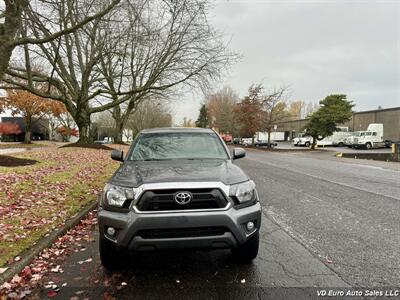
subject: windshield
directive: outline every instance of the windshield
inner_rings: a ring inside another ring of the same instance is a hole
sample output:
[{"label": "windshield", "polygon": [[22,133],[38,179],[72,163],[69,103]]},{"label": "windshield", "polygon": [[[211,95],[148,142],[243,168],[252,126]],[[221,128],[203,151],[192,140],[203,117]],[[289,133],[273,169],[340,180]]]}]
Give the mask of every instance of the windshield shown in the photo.
[{"label": "windshield", "polygon": [[360,136],[361,132],[355,132],[354,131],[353,136],[359,137],[357,136]]},{"label": "windshield", "polygon": [[128,160],[139,161],[167,160],[190,159],[221,159],[225,160],[229,159],[224,147],[218,136],[214,133],[155,133],[143,134],[139,136],[129,157]]}]

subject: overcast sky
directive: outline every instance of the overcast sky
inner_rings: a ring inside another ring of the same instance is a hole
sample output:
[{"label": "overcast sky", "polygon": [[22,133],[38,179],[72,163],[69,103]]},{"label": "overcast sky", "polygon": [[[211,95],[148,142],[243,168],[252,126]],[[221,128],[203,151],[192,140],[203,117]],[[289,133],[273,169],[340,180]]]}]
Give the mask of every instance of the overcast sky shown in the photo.
[{"label": "overcast sky", "polygon": [[[281,1],[218,0],[210,13],[210,20],[217,29],[224,32],[232,50],[239,52],[243,57],[241,61],[233,66],[223,81],[215,84],[215,90],[229,84],[241,97],[245,95],[249,86],[253,83],[262,82],[266,88],[284,84],[292,86],[290,100],[300,100],[316,102],[332,93],[344,93],[355,102],[357,111],[375,109],[379,106],[386,108],[400,106],[400,1],[327,1]],[[184,116],[197,120],[199,108],[203,98],[200,94],[195,95],[188,94],[173,106],[175,123],[180,123]]]}]

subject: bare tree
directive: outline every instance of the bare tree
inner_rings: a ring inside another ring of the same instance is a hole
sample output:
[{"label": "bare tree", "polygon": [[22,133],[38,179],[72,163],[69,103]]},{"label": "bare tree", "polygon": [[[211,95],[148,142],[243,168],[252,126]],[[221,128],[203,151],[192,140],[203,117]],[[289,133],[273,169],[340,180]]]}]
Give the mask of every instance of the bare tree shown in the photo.
[{"label": "bare tree", "polygon": [[319,109],[319,104],[314,102],[309,102],[305,107],[304,112],[304,116],[305,118],[309,118],[313,113]]},{"label": "bare tree", "polygon": [[287,108],[288,112],[288,118],[291,120],[298,120],[303,118],[306,104],[304,101],[299,100],[297,101],[293,101],[289,103]]},{"label": "bare tree", "polygon": [[[220,37],[207,22],[206,16],[207,2],[202,0],[161,1],[153,0],[138,0],[125,2],[105,17],[99,18],[72,33],[63,35],[47,43],[24,48],[25,60],[25,67],[15,65],[9,68],[4,80],[10,87],[26,89],[35,94],[63,102],[79,128],[80,142],[89,142],[90,116],[95,113],[114,108],[123,103],[128,102],[124,116],[128,116],[144,95],[162,93],[171,88],[181,84],[203,86],[220,75],[222,70],[235,56],[228,53]],[[53,20],[63,20],[60,24],[61,30],[81,22],[81,18],[96,9],[94,5],[86,5],[88,1],[93,4],[95,0],[80,0],[84,2],[61,0],[54,5]],[[47,29],[46,24],[36,18],[31,18],[27,27],[35,37],[46,36]],[[30,64],[33,57],[47,67],[43,72],[32,71]],[[44,93],[33,88],[32,81],[45,82],[49,85],[48,90]],[[127,120],[118,113],[118,107],[115,114],[122,124]],[[75,12],[68,15],[68,11]]]},{"label": "bare tree", "polygon": [[[132,5],[127,5],[126,9],[128,22],[125,36],[121,37],[121,49],[117,51],[110,51],[102,58],[100,68],[103,76],[107,78],[105,88],[113,91],[112,99],[113,111],[113,117],[116,123],[116,141],[120,142],[122,138],[122,132],[129,116],[142,101],[149,97],[157,97],[160,103],[168,100],[170,94],[174,94],[176,86],[200,87],[204,88],[208,86],[209,81],[217,79],[226,65],[237,56],[227,52],[225,46],[221,43],[220,35],[211,28],[206,19],[207,1],[189,0],[171,2],[167,1],[161,2],[162,6],[154,4],[160,1],[141,0]],[[119,76],[113,76],[116,67],[120,69]],[[116,106],[113,103],[124,103]]]},{"label": "bare tree", "polygon": [[234,111],[236,105],[239,101],[239,98],[236,92],[229,86],[225,86],[225,87],[215,93],[206,95],[206,102],[207,106],[209,123],[210,127],[218,129],[221,133],[227,133],[236,134],[238,129],[237,122]]},{"label": "bare tree", "polygon": [[132,137],[136,136],[141,130],[148,128],[163,127],[167,127],[172,126],[172,117],[170,111],[156,101],[148,100],[139,104],[134,112],[130,115],[128,120],[126,124],[126,129],[132,133]]},{"label": "bare tree", "polygon": [[13,51],[17,46],[29,44],[39,44],[49,42],[56,39],[61,36],[75,31],[90,22],[105,15],[117,5],[121,0],[113,0],[110,4],[94,14],[89,15],[78,22],[67,26],[59,30],[49,30],[45,36],[34,36],[36,37],[21,36],[20,33],[24,31],[22,26],[24,17],[33,18],[43,18],[42,12],[48,11],[51,7],[52,2],[57,2],[50,0],[38,0],[33,6],[29,0],[3,0],[0,7],[0,79],[2,79],[10,61]]}]

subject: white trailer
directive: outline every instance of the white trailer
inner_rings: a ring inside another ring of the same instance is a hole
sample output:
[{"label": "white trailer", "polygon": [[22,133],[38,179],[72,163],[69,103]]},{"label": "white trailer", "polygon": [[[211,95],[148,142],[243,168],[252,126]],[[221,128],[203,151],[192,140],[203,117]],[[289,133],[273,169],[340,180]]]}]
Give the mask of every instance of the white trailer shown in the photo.
[{"label": "white trailer", "polygon": [[[344,146],[345,144],[345,139],[353,134],[350,132],[348,127],[337,127],[338,130],[334,132],[331,136],[325,137],[325,138],[321,140],[317,140],[317,145],[320,146]],[[296,146],[304,146],[308,147],[312,144],[313,138],[310,136],[304,136],[304,134],[300,134],[297,138],[293,139],[293,144]]]},{"label": "white trailer", "polygon": [[[270,141],[285,141],[285,132],[278,132],[272,131],[270,137],[271,135]],[[257,132],[255,135],[255,140],[262,141],[268,141],[268,132]]]}]

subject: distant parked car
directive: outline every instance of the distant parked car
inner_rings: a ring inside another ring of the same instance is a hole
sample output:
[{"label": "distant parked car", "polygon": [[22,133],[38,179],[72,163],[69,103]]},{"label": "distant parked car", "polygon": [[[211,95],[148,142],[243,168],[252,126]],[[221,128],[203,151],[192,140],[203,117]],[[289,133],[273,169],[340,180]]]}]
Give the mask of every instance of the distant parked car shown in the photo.
[{"label": "distant parked car", "polygon": [[106,140],[98,140],[94,141],[94,144],[111,144],[111,142]]},{"label": "distant parked car", "polygon": [[241,144],[247,146],[252,145],[253,142],[252,138],[242,138],[241,140]]},{"label": "distant parked car", "polygon": [[259,140],[257,141],[256,141],[254,145],[257,147],[267,147],[272,148],[277,146],[277,143],[272,142],[268,143],[268,141]]},{"label": "distant parked car", "polygon": [[112,144],[113,141],[112,137],[106,137],[102,140],[97,140],[93,142],[96,144]]},{"label": "distant parked car", "polygon": [[241,143],[241,139],[239,138],[234,138],[233,140],[233,144],[237,144],[237,145]]}]

